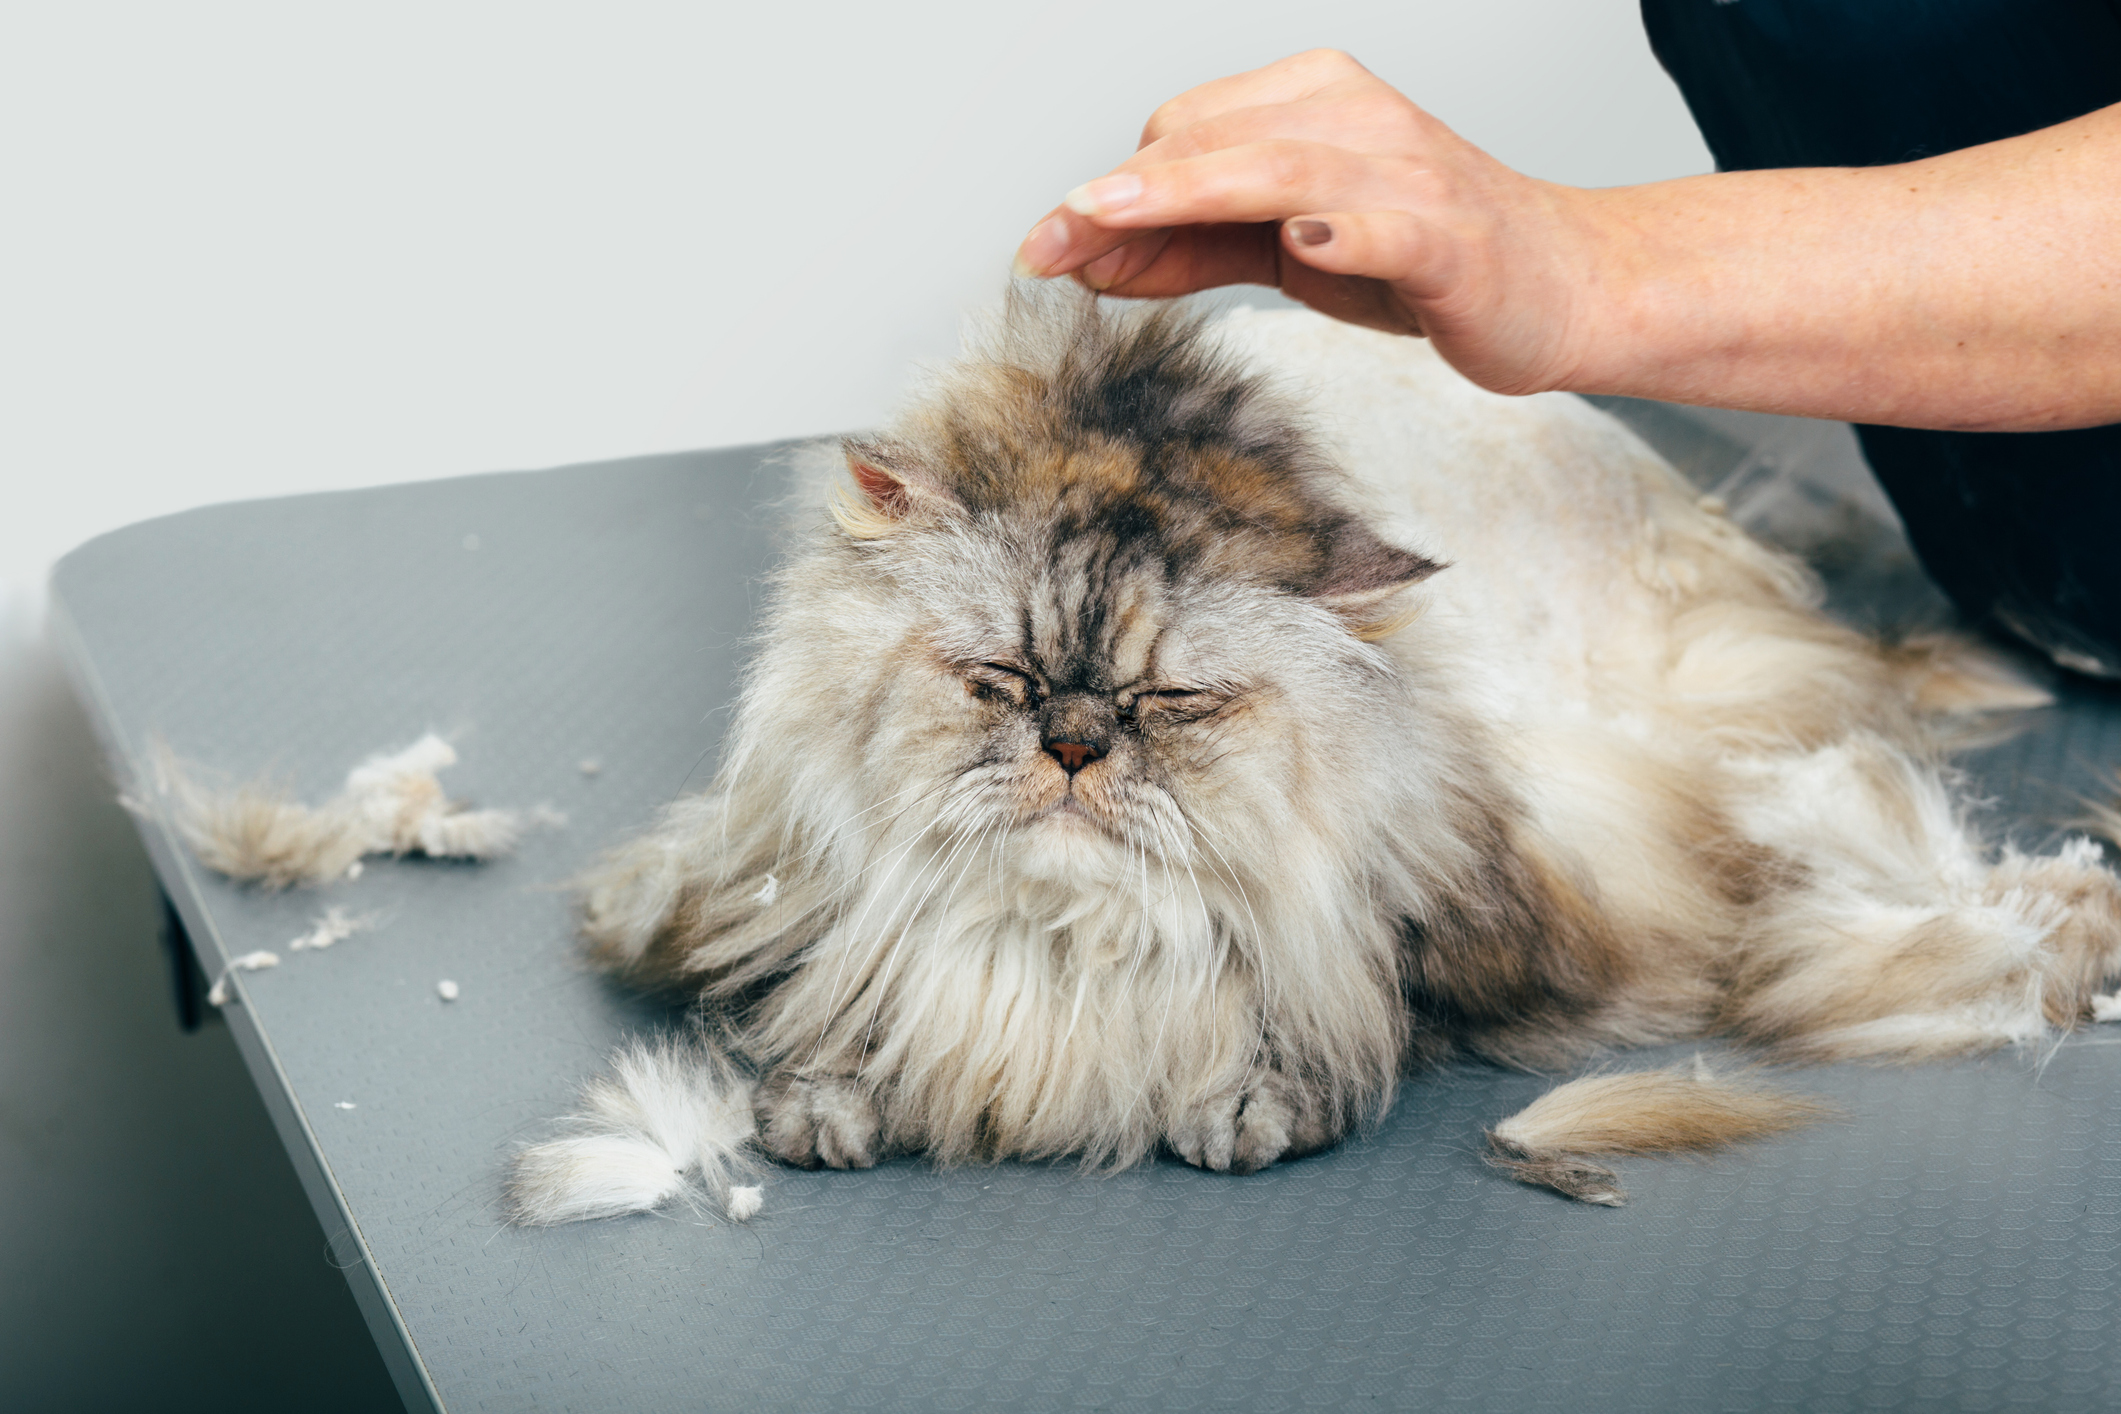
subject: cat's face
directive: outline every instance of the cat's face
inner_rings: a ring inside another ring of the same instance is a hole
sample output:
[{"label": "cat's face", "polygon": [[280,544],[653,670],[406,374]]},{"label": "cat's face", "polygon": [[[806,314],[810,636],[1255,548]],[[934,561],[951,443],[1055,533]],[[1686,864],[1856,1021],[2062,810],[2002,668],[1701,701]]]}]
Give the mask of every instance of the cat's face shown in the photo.
[{"label": "cat's face", "polygon": [[[890,526],[857,549],[875,597],[897,606],[878,668],[889,677],[891,706],[876,719],[892,783],[921,790],[919,813],[1023,878],[1096,889],[1120,885],[1152,864],[1244,855],[1253,865],[1276,845],[1327,852],[1348,795],[1361,792],[1403,717],[1403,688],[1386,656],[1361,639],[1346,599],[1371,608],[1377,585],[1348,589],[1346,561],[1366,555],[1389,563],[1393,590],[1429,571],[1428,563],[1381,545],[1341,511],[1291,504],[1278,524],[1233,514],[1214,476],[1229,460],[1168,461],[1152,476],[1126,448],[1031,453],[1007,473],[1013,493],[993,504],[934,483],[908,490],[918,469],[891,477],[856,450],[853,479]],[[1247,482],[1273,472],[1248,464]]]},{"label": "cat's face", "polygon": [[925,699],[930,777],[944,783],[950,806],[1008,835],[1016,869],[1029,876],[1088,882],[1127,867],[1142,853],[1170,859],[1205,851],[1233,813],[1255,817],[1282,813],[1299,792],[1291,771],[1306,756],[1303,724],[1361,708],[1341,682],[1369,653],[1330,614],[1257,585],[1213,584],[1172,572],[1153,540],[1064,531],[1036,538],[1009,571],[986,580],[1008,592],[994,596],[924,595],[920,658],[907,664],[908,689]]}]

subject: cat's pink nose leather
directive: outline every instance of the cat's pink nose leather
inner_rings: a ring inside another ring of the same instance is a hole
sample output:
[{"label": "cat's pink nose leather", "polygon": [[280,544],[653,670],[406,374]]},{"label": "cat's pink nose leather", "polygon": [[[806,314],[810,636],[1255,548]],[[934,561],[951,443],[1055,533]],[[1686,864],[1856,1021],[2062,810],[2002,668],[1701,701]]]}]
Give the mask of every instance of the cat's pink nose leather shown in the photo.
[{"label": "cat's pink nose leather", "polygon": [[1098,747],[1090,743],[1069,741],[1046,741],[1043,748],[1056,758],[1065,770],[1072,775],[1103,754]]}]

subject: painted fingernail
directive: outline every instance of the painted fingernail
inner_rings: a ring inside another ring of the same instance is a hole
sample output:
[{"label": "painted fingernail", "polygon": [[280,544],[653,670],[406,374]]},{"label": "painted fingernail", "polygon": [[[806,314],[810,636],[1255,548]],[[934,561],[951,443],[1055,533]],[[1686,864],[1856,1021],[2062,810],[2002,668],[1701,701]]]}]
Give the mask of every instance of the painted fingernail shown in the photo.
[{"label": "painted fingernail", "polygon": [[1021,244],[1012,264],[1013,273],[1019,278],[1042,278],[1064,253],[1070,241],[1070,232],[1065,219],[1057,216],[1042,221],[1029,232]]},{"label": "painted fingernail", "polygon": [[1291,221],[1289,229],[1294,243],[1303,246],[1318,246],[1331,242],[1334,233],[1330,225],[1323,221],[1312,219]]},{"label": "painted fingernail", "polygon": [[1103,291],[1116,281],[1127,256],[1127,249],[1122,247],[1097,258],[1084,266],[1079,273],[1080,277],[1092,290]]},{"label": "painted fingernail", "polygon": [[1093,217],[1114,213],[1134,203],[1142,194],[1142,180],[1133,174],[1117,174],[1082,185],[1069,192],[1064,199],[1064,205],[1080,214]]}]

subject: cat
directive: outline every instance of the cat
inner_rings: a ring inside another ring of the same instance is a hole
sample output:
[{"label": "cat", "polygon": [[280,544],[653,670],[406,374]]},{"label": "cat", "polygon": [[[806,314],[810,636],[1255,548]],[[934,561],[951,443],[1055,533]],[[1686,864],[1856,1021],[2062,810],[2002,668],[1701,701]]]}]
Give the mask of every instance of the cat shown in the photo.
[{"label": "cat", "polygon": [[[1778,1059],[1924,1059],[2028,1040],[2077,1022],[2121,958],[2121,891],[2086,838],[2043,858],[1989,847],[1967,826],[1944,760],[1969,720],[2043,700],[1967,640],[1885,645],[1825,618],[1809,571],[1746,536],[1616,421],[1568,394],[1505,399],[1464,381],[1425,344],[1294,311],[1205,317],[1015,290],[1004,314],[881,435],[848,440],[811,472],[818,511],[779,573],[717,779],[601,863],[582,895],[590,955],[619,978],[696,1002],[697,1035],[629,1049],[568,1137],[518,1156],[513,1210],[533,1223],[653,1207],[702,1180],[726,1201],[748,1147],[791,1165],[860,1168],[905,1152],[949,1163],[1067,1157],[1108,1170],[1166,1151],[1203,1168],[1242,1174],[1327,1147],[1383,1114],[1402,1079],[1458,1056],[1551,1070],[1608,1048],[1725,1036]],[[1623,1201],[1616,1174],[1585,1156],[1709,1148],[1807,1123],[1820,1107],[1741,1075],[1665,1070],[1578,1078],[1492,1129],[1491,1158],[1516,1178],[1594,1203]]]}]

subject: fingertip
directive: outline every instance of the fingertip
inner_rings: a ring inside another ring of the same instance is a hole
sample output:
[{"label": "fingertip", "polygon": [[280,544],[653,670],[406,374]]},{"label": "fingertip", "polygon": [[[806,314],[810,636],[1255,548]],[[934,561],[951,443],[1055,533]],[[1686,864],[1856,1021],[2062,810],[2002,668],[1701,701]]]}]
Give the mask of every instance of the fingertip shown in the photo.
[{"label": "fingertip", "polygon": [[1018,278],[1047,278],[1054,274],[1072,244],[1073,237],[1066,215],[1056,212],[1035,225],[1020,244],[1012,263],[1012,273]]},{"label": "fingertip", "polygon": [[1304,215],[1282,222],[1281,241],[1292,258],[1324,273],[1401,281],[1430,272],[1438,253],[1422,222],[1407,212],[1334,212]]},{"label": "fingertip", "polygon": [[1137,174],[1121,172],[1081,185],[1068,192],[1062,203],[1070,210],[1085,217],[1095,218],[1114,214],[1137,203],[1144,192],[1144,183]]},{"label": "fingertip", "polygon": [[1316,247],[1331,243],[1335,234],[1332,225],[1327,221],[1315,218],[1298,218],[1286,222],[1284,227],[1286,238],[1294,245],[1300,247]]}]

